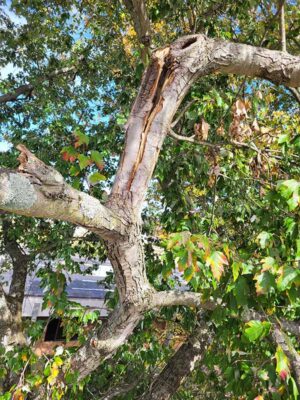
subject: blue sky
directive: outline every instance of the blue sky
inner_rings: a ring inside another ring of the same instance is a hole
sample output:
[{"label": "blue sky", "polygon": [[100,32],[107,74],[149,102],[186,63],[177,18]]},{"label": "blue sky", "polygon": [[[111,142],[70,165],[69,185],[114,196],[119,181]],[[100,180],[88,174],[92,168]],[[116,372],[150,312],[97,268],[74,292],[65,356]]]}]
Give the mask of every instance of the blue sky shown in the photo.
[{"label": "blue sky", "polygon": [[[21,25],[25,23],[27,21],[22,17],[18,16],[13,12],[9,9],[10,2],[6,2],[6,5],[0,7],[11,19],[15,24]],[[8,75],[8,74],[12,73],[13,74],[18,72],[19,68],[15,67],[11,62],[4,67],[1,68],[0,73],[0,79],[6,79]],[[5,152],[9,150],[11,146],[10,144],[3,139],[0,134],[0,152]],[[0,28],[1,26],[1,21],[0,23]]]}]

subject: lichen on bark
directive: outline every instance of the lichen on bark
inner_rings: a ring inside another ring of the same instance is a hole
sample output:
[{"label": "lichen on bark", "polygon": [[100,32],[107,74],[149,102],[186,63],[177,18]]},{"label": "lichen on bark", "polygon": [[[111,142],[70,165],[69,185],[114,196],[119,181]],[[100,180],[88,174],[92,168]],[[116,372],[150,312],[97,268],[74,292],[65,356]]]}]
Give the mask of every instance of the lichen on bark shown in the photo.
[{"label": "lichen on bark", "polygon": [[33,185],[28,178],[20,174],[8,173],[9,174],[2,175],[0,179],[0,186],[2,189],[2,193],[0,194],[1,202],[3,206],[13,210],[26,209],[30,209],[34,204],[37,199],[37,196]]}]

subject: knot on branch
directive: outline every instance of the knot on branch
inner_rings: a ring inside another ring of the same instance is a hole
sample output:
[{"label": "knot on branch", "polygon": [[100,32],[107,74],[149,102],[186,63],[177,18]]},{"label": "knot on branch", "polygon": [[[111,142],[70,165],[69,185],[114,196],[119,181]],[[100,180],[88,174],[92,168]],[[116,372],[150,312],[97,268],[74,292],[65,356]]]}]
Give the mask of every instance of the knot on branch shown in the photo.
[{"label": "knot on branch", "polygon": [[25,173],[30,175],[38,179],[38,181],[44,185],[49,186],[55,186],[62,187],[64,183],[64,179],[60,173],[50,166],[48,166],[40,160],[23,145],[19,144],[17,148],[20,152],[18,159],[20,163],[18,170]]}]

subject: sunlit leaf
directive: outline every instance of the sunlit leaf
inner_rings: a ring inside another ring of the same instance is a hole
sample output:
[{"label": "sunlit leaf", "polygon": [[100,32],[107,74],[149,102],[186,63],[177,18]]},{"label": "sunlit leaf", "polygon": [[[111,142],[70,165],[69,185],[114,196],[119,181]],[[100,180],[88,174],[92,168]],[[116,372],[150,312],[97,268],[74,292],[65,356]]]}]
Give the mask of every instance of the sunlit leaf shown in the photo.
[{"label": "sunlit leaf", "polygon": [[219,251],[213,251],[206,259],[206,263],[210,266],[214,277],[217,281],[219,281],[224,272],[224,265],[228,265],[228,261],[224,253],[223,253]]}]

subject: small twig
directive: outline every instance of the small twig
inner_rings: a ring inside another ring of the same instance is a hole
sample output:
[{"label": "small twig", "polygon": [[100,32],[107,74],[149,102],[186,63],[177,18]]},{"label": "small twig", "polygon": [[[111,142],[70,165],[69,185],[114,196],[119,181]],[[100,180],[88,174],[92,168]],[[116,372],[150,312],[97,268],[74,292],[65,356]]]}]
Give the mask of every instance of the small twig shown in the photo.
[{"label": "small twig", "polygon": [[170,136],[177,140],[184,141],[192,143],[210,147],[215,148],[220,148],[221,146],[217,144],[213,144],[205,141],[197,140],[195,139],[195,135],[188,137],[176,134],[170,127],[168,134]]}]

